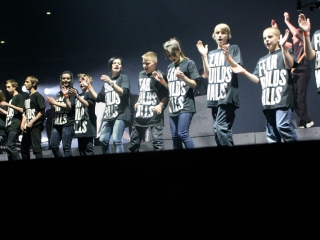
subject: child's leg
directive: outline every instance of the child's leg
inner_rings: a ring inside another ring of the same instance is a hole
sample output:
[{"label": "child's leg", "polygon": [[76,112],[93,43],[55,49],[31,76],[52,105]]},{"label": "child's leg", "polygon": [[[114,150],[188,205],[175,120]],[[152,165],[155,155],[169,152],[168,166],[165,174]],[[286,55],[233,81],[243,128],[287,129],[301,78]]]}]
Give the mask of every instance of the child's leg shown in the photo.
[{"label": "child's leg", "polygon": [[264,113],[266,117],[266,139],[268,143],[280,143],[281,141],[281,137],[278,131],[276,121],[276,110],[264,110]]},{"label": "child's leg", "polygon": [[145,134],[145,132],[147,128],[143,127],[136,126],[132,126],[132,128],[130,136],[130,144],[129,151],[132,152],[139,152],[140,144]]},{"label": "child's leg", "polygon": [[216,133],[215,135],[217,146],[234,146],[232,128],[234,122],[235,116],[235,110],[236,110],[235,106],[234,106],[230,104],[226,105],[219,105],[215,121],[215,125]]},{"label": "child's leg", "polygon": [[109,141],[112,134],[113,129],[113,125],[107,121],[103,121],[101,128],[101,132],[100,135],[99,140],[101,147],[103,155],[104,154],[110,154],[111,152],[109,145]]},{"label": "child's leg", "polygon": [[21,144],[21,152],[22,160],[28,160],[30,159],[30,155],[31,139],[31,134],[30,132],[24,133],[26,132],[23,132]]},{"label": "child's leg", "polygon": [[178,135],[179,139],[181,139],[184,144],[186,149],[196,148],[193,141],[189,134],[189,130],[191,122],[193,115],[193,113],[180,113],[178,117]]},{"label": "child's leg", "polygon": [[43,158],[41,143],[41,135],[42,129],[39,127],[33,127],[30,133],[31,137],[31,141],[32,145],[33,153],[35,155],[36,159],[40,159]]},{"label": "child's leg", "polygon": [[294,129],[294,127],[292,123],[291,122],[291,118],[292,110],[289,108],[282,108],[284,109],[280,109],[276,110],[276,122],[278,131],[280,135],[284,142],[287,142],[298,141],[298,138]]},{"label": "child's leg", "polygon": [[66,157],[72,157],[72,153],[71,149],[73,137],[74,135],[74,126],[72,125],[73,126],[63,127],[62,130],[62,144],[65,158]]},{"label": "child's leg", "polygon": [[181,149],[183,148],[181,139],[179,138],[178,133],[178,124],[179,116],[175,116],[177,117],[169,117],[170,128],[172,135],[173,145],[173,149]]},{"label": "child's leg", "polygon": [[120,120],[116,119],[113,128],[113,144],[115,148],[116,153],[124,153],[124,148],[123,146],[122,139],[126,125],[125,121],[124,120]]},{"label": "child's leg", "polygon": [[51,133],[50,142],[50,147],[55,158],[60,157],[62,157],[61,150],[60,152],[59,147],[62,135],[62,127],[60,126],[54,126],[52,129]]},{"label": "child's leg", "polygon": [[155,151],[161,151],[165,150],[164,146],[163,137],[163,127],[161,126],[153,126],[152,128],[151,126],[152,140],[153,146]]}]

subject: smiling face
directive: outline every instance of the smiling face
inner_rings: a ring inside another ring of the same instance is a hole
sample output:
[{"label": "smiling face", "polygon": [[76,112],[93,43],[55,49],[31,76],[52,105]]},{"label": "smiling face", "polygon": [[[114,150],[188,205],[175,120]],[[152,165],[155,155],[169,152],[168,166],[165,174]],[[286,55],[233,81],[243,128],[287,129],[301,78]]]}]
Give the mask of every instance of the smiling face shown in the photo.
[{"label": "smiling face", "polygon": [[61,80],[61,85],[65,87],[69,88],[72,80],[70,74],[66,73],[64,73],[63,75],[62,73]]},{"label": "smiling face", "polygon": [[274,51],[279,49],[280,47],[279,48],[280,33],[278,29],[272,28],[267,28],[263,33],[263,35],[264,43],[266,47],[269,51],[269,53],[273,53]]}]

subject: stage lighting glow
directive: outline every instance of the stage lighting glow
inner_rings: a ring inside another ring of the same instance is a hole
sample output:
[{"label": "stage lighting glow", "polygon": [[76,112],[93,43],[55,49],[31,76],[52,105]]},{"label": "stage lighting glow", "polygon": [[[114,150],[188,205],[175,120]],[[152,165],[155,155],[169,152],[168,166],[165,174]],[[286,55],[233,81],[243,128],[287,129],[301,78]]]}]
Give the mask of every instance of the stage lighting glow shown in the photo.
[{"label": "stage lighting glow", "polygon": [[46,12],[47,15],[51,15],[51,12]]},{"label": "stage lighting glow", "polygon": [[22,86],[22,90],[23,92],[27,92],[27,90],[25,86]]},{"label": "stage lighting glow", "polygon": [[6,42],[2,40],[1,43],[2,44],[4,44]]},{"label": "stage lighting glow", "polygon": [[50,89],[49,88],[45,88],[44,90],[44,94],[47,95],[51,94],[50,93]]}]

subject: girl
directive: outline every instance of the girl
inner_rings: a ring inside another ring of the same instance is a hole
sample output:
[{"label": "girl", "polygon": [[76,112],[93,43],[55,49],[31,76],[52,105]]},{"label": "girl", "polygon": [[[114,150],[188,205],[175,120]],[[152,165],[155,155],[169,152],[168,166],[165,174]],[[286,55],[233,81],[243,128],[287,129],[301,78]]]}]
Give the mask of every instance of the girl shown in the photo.
[{"label": "girl", "polygon": [[163,44],[164,52],[165,56],[173,62],[167,67],[168,73],[167,75],[168,85],[165,81],[161,73],[157,71],[153,72],[154,77],[169,89],[169,115],[170,127],[172,135],[174,149],[183,149],[182,141],[186,149],[196,148],[193,141],[189,134],[189,129],[193,115],[196,111],[193,90],[196,87],[198,78],[200,77],[194,62],[186,57],[181,49],[180,44],[176,38],[173,38]]}]

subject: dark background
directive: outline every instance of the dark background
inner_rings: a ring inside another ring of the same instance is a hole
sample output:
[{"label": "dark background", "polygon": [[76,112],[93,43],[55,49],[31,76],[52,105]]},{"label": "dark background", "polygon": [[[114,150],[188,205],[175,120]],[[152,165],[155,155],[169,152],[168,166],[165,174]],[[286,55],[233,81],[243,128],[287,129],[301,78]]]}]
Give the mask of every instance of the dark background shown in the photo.
[{"label": "dark background", "polygon": [[[16,79],[22,87],[24,79],[29,75],[35,75],[40,80],[39,91],[43,94],[44,87],[49,87],[53,90],[50,95],[55,94],[58,90],[59,76],[63,70],[71,70],[74,74],[85,73],[94,77],[94,87],[98,92],[102,85],[99,77],[103,74],[110,74],[107,68],[107,60],[113,56],[121,56],[123,60],[123,73],[129,76],[132,94],[138,94],[138,74],[142,69],[141,56],[148,51],[155,51],[158,55],[158,69],[165,71],[170,62],[164,58],[162,44],[170,38],[176,37],[181,41],[183,50],[187,56],[195,61],[198,69],[202,67],[201,59],[196,47],[196,42],[200,39],[209,46],[209,50],[216,49],[216,44],[211,36],[216,25],[223,22],[230,26],[232,35],[231,44],[236,44],[240,46],[245,68],[252,73],[259,58],[268,53],[263,43],[262,33],[265,28],[270,26],[271,18],[276,20],[282,33],[286,29],[283,14],[286,10],[290,14],[292,23],[297,26],[298,13],[296,9],[297,0],[271,0],[267,1],[231,0],[218,1],[214,0],[147,0],[132,1],[122,0],[115,1],[109,0],[88,0],[84,1],[74,0],[35,0],[31,1],[13,0],[0,2],[0,40],[4,40],[6,44],[0,44],[0,89],[5,91],[5,81],[10,78]],[[237,110],[235,123],[233,129],[235,133],[264,131],[265,119],[262,113],[261,100],[261,90],[259,86],[240,76],[239,81],[241,107]],[[320,126],[320,115],[318,111],[320,99],[316,92],[316,85],[314,75],[314,61],[311,61],[312,71],[312,78],[310,82],[308,96],[309,116],[315,122],[315,126]],[[312,27],[311,34],[320,27],[320,14],[319,10],[310,11],[308,6],[301,11],[311,19]],[[302,1],[303,5],[313,1]],[[51,15],[46,15],[47,11],[51,11]]]}]

